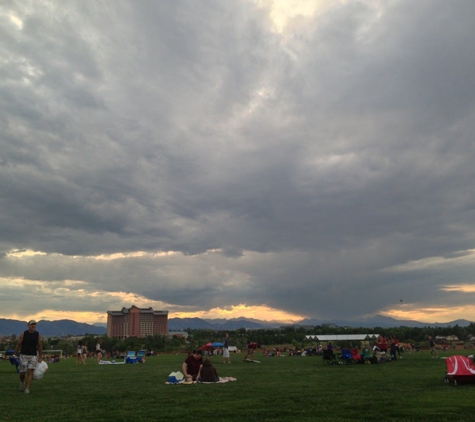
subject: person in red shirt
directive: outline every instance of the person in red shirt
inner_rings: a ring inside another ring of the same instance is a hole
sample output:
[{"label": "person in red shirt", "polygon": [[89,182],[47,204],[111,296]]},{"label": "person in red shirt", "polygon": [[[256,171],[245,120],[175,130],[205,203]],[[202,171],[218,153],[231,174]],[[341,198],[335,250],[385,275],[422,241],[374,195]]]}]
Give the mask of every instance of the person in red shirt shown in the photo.
[{"label": "person in red shirt", "polygon": [[248,344],[248,351],[246,355],[243,360],[244,361],[246,361],[247,358],[250,357],[250,360],[254,360],[254,354],[255,350],[259,347],[257,342],[251,342],[249,343]]},{"label": "person in red shirt", "polygon": [[196,381],[199,373],[200,372],[200,368],[203,363],[203,359],[200,351],[194,350],[191,354],[187,357],[182,366],[183,373],[187,382]]},{"label": "person in red shirt", "polygon": [[380,337],[379,343],[379,347],[381,352],[387,352],[388,350],[388,343],[386,338],[382,335]]}]

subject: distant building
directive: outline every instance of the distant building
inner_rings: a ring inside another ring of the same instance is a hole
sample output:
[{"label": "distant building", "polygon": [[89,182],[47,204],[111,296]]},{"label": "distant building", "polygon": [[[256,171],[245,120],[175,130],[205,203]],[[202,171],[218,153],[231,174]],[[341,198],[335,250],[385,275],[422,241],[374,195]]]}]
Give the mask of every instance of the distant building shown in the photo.
[{"label": "distant building", "polygon": [[450,342],[459,341],[459,338],[455,335],[451,335],[447,336],[436,336],[435,338],[435,342],[438,343],[445,343]]},{"label": "distant building", "polygon": [[124,307],[119,311],[107,311],[108,316],[107,323],[107,333],[108,337],[115,338],[142,337],[155,334],[168,335],[168,311],[156,311],[151,308],[139,308],[134,305],[128,309]]},{"label": "distant building", "polygon": [[169,337],[180,337],[186,339],[188,338],[189,334],[188,332],[184,331],[169,331],[168,334]]}]

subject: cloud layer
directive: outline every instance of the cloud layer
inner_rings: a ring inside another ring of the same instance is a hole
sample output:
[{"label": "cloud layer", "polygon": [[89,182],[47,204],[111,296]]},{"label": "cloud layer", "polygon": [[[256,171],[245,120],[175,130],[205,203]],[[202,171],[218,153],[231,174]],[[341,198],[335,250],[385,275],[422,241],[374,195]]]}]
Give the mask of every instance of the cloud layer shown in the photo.
[{"label": "cloud layer", "polygon": [[55,3],[29,1],[0,5],[0,279],[1,317],[99,313],[133,304],[193,313],[236,306],[263,306],[301,317],[350,318],[379,312],[428,320],[475,319],[473,301],[475,228],[475,144],[474,13],[473,1],[390,1],[320,2],[291,14],[280,2],[175,1],[171,2]]}]

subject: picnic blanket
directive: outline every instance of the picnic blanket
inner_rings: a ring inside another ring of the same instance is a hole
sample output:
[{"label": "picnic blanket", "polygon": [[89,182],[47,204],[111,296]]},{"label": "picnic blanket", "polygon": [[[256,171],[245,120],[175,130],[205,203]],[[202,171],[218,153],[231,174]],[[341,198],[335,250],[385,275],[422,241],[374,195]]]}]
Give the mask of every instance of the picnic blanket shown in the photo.
[{"label": "picnic blanket", "polygon": [[125,362],[108,361],[104,360],[101,360],[97,363],[102,364],[125,364]]},{"label": "picnic blanket", "polygon": [[164,383],[170,385],[185,384],[213,384],[226,383],[232,381],[237,381],[237,379],[232,377],[219,377],[219,380],[215,382],[200,382],[196,381],[190,382],[183,380],[176,382],[166,382]]}]

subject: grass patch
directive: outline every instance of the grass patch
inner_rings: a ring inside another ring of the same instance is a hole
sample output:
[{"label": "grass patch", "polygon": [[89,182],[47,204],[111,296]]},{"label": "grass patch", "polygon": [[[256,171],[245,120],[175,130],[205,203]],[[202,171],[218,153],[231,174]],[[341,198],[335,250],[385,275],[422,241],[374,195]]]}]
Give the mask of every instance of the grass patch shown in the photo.
[{"label": "grass patch", "polygon": [[[444,359],[431,359],[428,353],[404,354],[402,360],[379,365],[323,365],[322,357],[266,357],[256,354],[261,364],[243,363],[240,355],[232,355],[232,364],[222,364],[220,357],[214,357],[213,362],[221,376],[235,377],[238,381],[221,384],[165,385],[169,372],[180,370],[185,356],[163,355],[147,358],[146,364],[124,365],[99,365],[89,359],[87,365],[76,365],[74,359],[64,359],[59,363],[51,364],[43,380],[33,382],[30,395],[20,394],[18,376],[9,361],[0,361],[0,421],[151,421],[200,420],[239,421],[355,421],[472,421],[475,385],[454,386],[443,384],[446,368]],[[468,355],[474,352],[466,350],[463,354]]]}]

